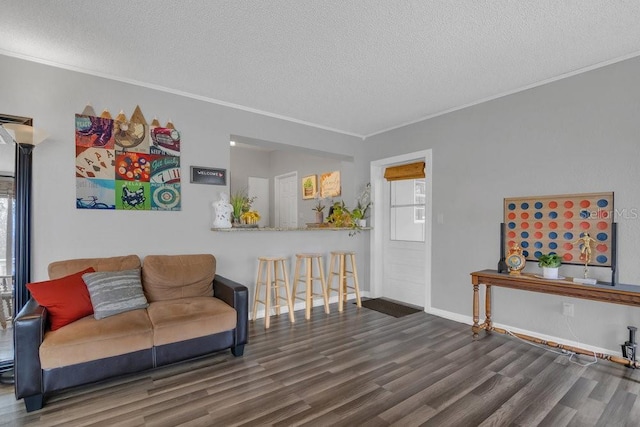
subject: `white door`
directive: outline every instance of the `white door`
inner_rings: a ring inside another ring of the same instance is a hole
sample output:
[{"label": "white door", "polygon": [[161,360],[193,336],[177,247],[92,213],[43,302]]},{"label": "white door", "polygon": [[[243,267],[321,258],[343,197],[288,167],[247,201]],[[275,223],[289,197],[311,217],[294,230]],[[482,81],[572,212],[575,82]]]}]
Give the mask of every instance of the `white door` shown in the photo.
[{"label": "white door", "polygon": [[298,226],[297,221],[297,197],[298,193],[297,182],[297,171],[275,177],[275,226],[281,228],[295,228]]},{"label": "white door", "polygon": [[269,220],[269,180],[266,178],[252,177],[248,177],[248,197],[251,198],[255,197],[255,198],[252,204],[252,209],[258,212],[261,218],[257,224],[261,227],[268,227],[270,223]]},{"label": "white door", "polygon": [[[430,308],[431,272],[431,150],[371,162],[371,177],[373,200],[373,226],[371,244],[371,268],[372,296],[387,298],[414,305],[423,306],[427,312]],[[392,192],[392,184],[383,178],[385,167],[414,161],[426,161],[426,178],[423,182],[413,180],[397,181]]]},{"label": "white door", "polygon": [[425,273],[424,264],[425,253],[424,230],[424,219],[416,213],[419,205],[412,205],[415,201],[415,188],[424,183],[413,180],[387,182],[383,189],[385,210],[383,216],[383,256],[385,261],[383,266],[382,295],[387,298],[415,305],[425,300]]}]

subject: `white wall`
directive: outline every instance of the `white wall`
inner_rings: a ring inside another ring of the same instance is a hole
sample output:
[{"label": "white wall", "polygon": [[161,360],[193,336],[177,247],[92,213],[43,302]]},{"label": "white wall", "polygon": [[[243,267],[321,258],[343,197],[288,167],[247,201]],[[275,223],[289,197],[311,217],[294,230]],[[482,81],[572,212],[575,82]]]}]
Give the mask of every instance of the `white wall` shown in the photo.
[{"label": "white wall", "polygon": [[[34,126],[43,127],[52,137],[34,150],[33,280],[45,280],[47,266],[51,261],[79,257],[109,256],[131,253],[142,255],[210,252],[218,258],[218,273],[247,284],[253,290],[258,255],[280,254],[291,255],[298,251],[316,251],[325,253],[336,248],[357,250],[360,263],[365,264],[369,245],[367,234],[349,237],[347,232],[210,232],[211,204],[225,187],[189,183],[189,166],[194,165],[229,169],[229,135],[234,134],[353,156],[363,143],[359,139],[302,125],[224,107],[189,98],[12,58],[0,55],[0,67],[2,74],[0,81],[0,111],[7,114],[34,117]],[[75,179],[74,114],[82,111],[87,102],[91,102],[98,113],[107,107],[115,116],[121,108],[129,115],[138,104],[149,122],[155,115],[162,123],[171,119],[182,136],[181,156],[182,178],[182,210],[178,212],[143,212],[75,210]],[[357,167],[361,182],[368,180],[368,165],[362,164]]]},{"label": "white wall", "polygon": [[[502,220],[502,202],[505,197],[615,191],[615,207],[640,213],[640,84],[640,58],[630,60],[388,132],[365,140],[368,161],[425,149],[433,149],[433,213],[436,218],[442,214],[443,224],[433,223],[432,306],[456,317],[471,316],[472,294],[469,272],[496,267],[499,256],[499,224]],[[640,309],[498,288],[494,292],[493,321],[511,326],[619,352],[619,344],[628,339],[626,325],[640,326]],[[619,270],[621,282],[640,284],[640,217],[616,218],[619,225]],[[578,338],[573,337],[560,313],[562,300],[575,303],[575,316],[569,323]],[[561,272],[579,277],[580,269],[564,266]],[[610,271],[592,268],[592,273],[606,280]],[[537,265],[528,265],[528,270],[537,271]]]}]

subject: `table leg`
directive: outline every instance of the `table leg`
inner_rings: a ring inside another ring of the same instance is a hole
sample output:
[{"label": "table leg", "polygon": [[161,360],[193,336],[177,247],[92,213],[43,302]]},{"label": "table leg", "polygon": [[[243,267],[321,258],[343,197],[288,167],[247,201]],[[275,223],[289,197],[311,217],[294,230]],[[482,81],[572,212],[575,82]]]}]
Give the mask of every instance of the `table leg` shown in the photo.
[{"label": "table leg", "polygon": [[478,292],[479,288],[479,285],[475,284],[473,286],[473,324],[472,328],[473,334],[473,338],[476,339],[478,338],[478,333],[480,329],[479,326],[479,296]]},{"label": "table leg", "polygon": [[491,285],[486,285],[485,300],[485,313],[486,317],[485,324],[485,331],[490,334],[492,326],[491,313]]}]

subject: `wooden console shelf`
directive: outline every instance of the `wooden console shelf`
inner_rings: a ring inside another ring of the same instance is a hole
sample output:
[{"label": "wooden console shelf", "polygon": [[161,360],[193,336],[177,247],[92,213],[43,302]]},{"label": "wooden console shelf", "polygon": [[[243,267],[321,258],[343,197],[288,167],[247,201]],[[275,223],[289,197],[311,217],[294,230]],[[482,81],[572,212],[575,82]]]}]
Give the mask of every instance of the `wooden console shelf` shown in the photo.
[{"label": "wooden console shelf", "polygon": [[[484,270],[471,273],[473,289],[473,337],[477,339],[479,331],[484,329],[487,333],[494,331],[501,333],[507,333],[507,331],[493,326],[491,318],[491,287],[494,286],[557,295],[640,307],[640,288],[632,285],[617,284],[616,286],[600,283],[593,285],[587,285],[573,282],[570,277],[565,280],[549,280],[530,274],[510,275],[506,273],[499,273],[495,270]],[[523,339],[581,354],[594,355],[594,352],[570,346],[564,345],[517,333],[512,334]],[[640,368],[640,361],[632,362],[624,358],[605,354],[595,353],[596,357],[636,368]],[[484,284],[486,288],[485,297],[485,321],[480,325],[479,285]]]}]

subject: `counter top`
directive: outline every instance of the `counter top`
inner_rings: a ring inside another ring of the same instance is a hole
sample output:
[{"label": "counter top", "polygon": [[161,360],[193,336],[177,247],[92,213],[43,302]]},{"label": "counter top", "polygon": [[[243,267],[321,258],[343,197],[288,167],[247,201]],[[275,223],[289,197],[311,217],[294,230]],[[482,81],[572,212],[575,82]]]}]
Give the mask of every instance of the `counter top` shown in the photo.
[{"label": "counter top", "polygon": [[220,232],[253,232],[276,231],[280,232],[295,231],[350,231],[354,232],[359,231],[371,230],[371,227],[363,227],[356,229],[348,227],[301,227],[291,228],[269,227],[233,227],[231,228],[211,228],[211,231]]}]

